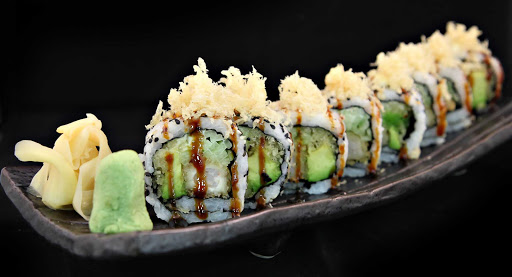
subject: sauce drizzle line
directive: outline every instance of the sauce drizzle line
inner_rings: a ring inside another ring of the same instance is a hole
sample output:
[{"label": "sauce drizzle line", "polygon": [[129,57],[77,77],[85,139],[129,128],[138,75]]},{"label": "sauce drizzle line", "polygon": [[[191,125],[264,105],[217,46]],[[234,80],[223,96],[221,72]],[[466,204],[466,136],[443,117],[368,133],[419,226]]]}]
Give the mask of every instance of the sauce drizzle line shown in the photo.
[{"label": "sauce drizzle line", "polygon": [[197,176],[195,180],[195,184],[194,193],[196,205],[196,214],[199,219],[204,220],[208,218],[208,213],[204,205],[204,199],[206,195],[207,187],[205,172],[205,159],[203,156],[203,142],[204,136],[200,129],[200,119],[193,119],[189,121],[190,133],[192,137],[191,159],[190,161],[193,165],[197,172]]}]

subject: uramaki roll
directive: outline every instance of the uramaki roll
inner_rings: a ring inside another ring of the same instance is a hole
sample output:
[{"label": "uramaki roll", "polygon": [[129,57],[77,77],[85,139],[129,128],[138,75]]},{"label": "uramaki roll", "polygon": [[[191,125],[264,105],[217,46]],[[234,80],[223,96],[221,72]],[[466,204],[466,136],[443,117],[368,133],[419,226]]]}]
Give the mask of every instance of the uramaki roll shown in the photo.
[{"label": "uramaki roll", "polygon": [[220,79],[227,89],[240,96],[245,103],[238,112],[240,116],[237,121],[239,129],[247,140],[246,149],[248,156],[248,185],[245,194],[246,207],[251,208],[262,207],[272,202],[280,193],[287,176],[288,172],[293,144],[289,131],[283,124],[281,115],[269,107],[270,101],[268,101],[265,86],[265,78],[254,69],[251,73],[244,75],[236,67],[231,67],[221,73],[226,77]]},{"label": "uramaki roll", "polygon": [[384,131],[383,138],[383,148],[381,154],[381,161],[391,163],[397,162],[399,158],[406,159],[418,159],[421,153],[420,145],[426,128],[426,117],[425,110],[420,93],[414,88],[414,81],[411,77],[413,70],[404,60],[395,53],[380,53],[377,57],[376,64],[377,68],[372,70],[368,73],[372,86],[383,106],[383,113],[382,115]]},{"label": "uramaki roll", "polygon": [[331,111],[327,101],[312,80],[302,77],[296,73],[281,80],[280,91],[280,101],[274,103],[275,108],[281,111],[286,116],[288,129],[291,131],[294,148],[292,152],[291,166],[288,176],[288,181],[285,185],[286,192],[300,191],[311,194],[319,194],[327,192],[329,189],[338,187],[344,171],[348,153],[348,145],[342,116],[338,113]]},{"label": "uramaki roll", "polygon": [[380,159],[383,129],[382,124],[382,106],[379,100],[372,91],[368,79],[364,73],[355,73],[350,70],[345,71],[343,65],[339,64],[331,69],[325,78],[326,87],[323,92],[333,110],[343,115],[348,142],[348,149],[347,164],[344,171],[344,176],[353,177],[361,177],[371,173],[376,173]]},{"label": "uramaki roll", "polygon": [[157,217],[166,221],[182,218],[191,223],[205,221],[217,221],[239,216],[244,208],[244,198],[247,187],[248,161],[245,149],[245,140],[234,121],[235,111],[243,105],[238,96],[208,77],[205,62],[199,58],[199,65],[194,67],[196,74],[186,77],[179,90],[172,89],[167,100],[172,108],[168,111],[163,110],[161,101],[149,125],[144,150],[143,158],[146,175],[145,180],[148,194],[145,200],[154,207]]}]

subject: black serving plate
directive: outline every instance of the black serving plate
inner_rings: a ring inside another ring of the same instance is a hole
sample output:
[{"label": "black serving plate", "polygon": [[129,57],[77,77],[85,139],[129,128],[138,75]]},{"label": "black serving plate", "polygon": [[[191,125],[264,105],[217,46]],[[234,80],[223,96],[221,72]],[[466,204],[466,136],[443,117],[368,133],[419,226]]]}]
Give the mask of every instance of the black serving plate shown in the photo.
[{"label": "black serving plate", "polygon": [[421,158],[415,161],[382,167],[377,177],[368,177],[357,179],[347,179],[340,188],[323,195],[282,195],[272,203],[273,207],[257,211],[245,211],[240,218],[214,223],[192,225],[184,227],[172,227],[154,217],[154,229],[150,231],[107,235],[90,233],[87,222],[73,211],[57,211],[49,209],[37,198],[27,193],[26,189],[29,185],[32,177],[37,171],[39,167],[4,167],[1,173],[1,182],[5,192],[23,216],[37,232],[50,241],[80,256],[99,258],[146,255],[192,251],[262,236],[266,234],[286,231],[300,225],[341,217],[375,207],[400,198],[416,190],[461,168],[512,137],[512,102],[508,99],[487,114],[478,118],[473,126],[457,134],[449,136],[446,143],[442,145],[423,149]]}]

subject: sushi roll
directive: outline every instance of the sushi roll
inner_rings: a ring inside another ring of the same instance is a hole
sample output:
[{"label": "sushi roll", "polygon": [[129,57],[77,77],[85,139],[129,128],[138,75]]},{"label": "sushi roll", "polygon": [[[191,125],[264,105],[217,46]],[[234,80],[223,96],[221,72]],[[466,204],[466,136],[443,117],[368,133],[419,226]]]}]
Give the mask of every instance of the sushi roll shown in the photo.
[{"label": "sushi roll", "polygon": [[481,42],[478,38],[482,33],[475,25],[468,29],[465,25],[452,22],[447,22],[446,31],[445,35],[453,48],[456,56],[462,61],[461,67],[469,82],[473,99],[472,104],[473,109],[478,113],[484,112],[489,106],[489,104],[495,102],[501,95],[501,89],[504,76],[501,64],[497,58],[492,56],[492,54],[488,47],[488,41]]},{"label": "sushi roll", "polygon": [[279,87],[280,95],[280,100],[271,104],[285,115],[288,128],[291,132],[294,147],[292,153],[291,164],[288,176],[288,181],[285,185],[285,193],[300,191],[310,194],[320,194],[339,186],[340,180],[343,175],[348,153],[348,143],[342,116],[338,113],[331,111],[327,101],[312,80],[302,77],[297,72],[283,79]]},{"label": "sushi roll", "polygon": [[326,86],[323,92],[333,110],[342,114],[346,128],[346,134],[348,141],[348,149],[347,164],[344,171],[344,176],[353,177],[361,177],[370,173],[372,174],[376,173],[380,157],[382,146],[382,135],[383,131],[382,122],[382,106],[379,100],[374,94],[370,87],[369,81],[364,73],[355,73],[351,70],[345,71],[343,65],[339,64],[336,67],[332,68],[326,76],[325,81]]},{"label": "sushi roll", "polygon": [[245,146],[246,142],[234,121],[236,109],[243,105],[236,94],[231,93],[222,85],[212,81],[207,75],[206,64],[200,58],[198,65],[194,67],[195,74],[185,78],[178,89],[171,89],[168,98],[170,110],[163,110],[163,105],[160,101],[156,112],[147,128],[146,143],[142,157],[145,170],[145,181],[148,194],[146,200],[154,209],[157,217],[168,222],[181,218],[190,223],[223,220],[239,216],[244,207],[244,198],[247,186],[248,161]]},{"label": "sushi roll", "polygon": [[421,153],[420,145],[426,128],[426,117],[424,105],[423,106],[421,95],[414,86],[414,81],[411,76],[413,71],[406,61],[395,53],[392,52],[387,54],[381,53],[377,56],[376,63],[377,68],[371,70],[368,74],[372,87],[383,106],[382,120],[384,129],[383,138],[383,148],[381,152],[381,161],[388,163],[396,163],[400,159],[418,159]]},{"label": "sushi roll", "polygon": [[458,131],[466,128],[472,124],[473,98],[468,80],[461,67],[461,60],[457,59],[453,48],[447,38],[437,31],[427,38],[422,38],[423,42],[427,47],[433,56],[437,66],[437,73],[444,83],[440,85],[440,89],[444,91],[444,95],[447,95],[445,101],[447,109],[447,114],[446,119],[447,123],[446,132],[449,133]]},{"label": "sushi roll", "polygon": [[248,157],[248,166],[247,189],[245,193],[245,208],[260,208],[270,203],[280,194],[282,186],[286,180],[290,163],[292,144],[290,132],[282,123],[282,116],[277,112],[269,107],[265,85],[265,78],[254,69],[250,74],[242,75],[239,69],[231,67],[227,70],[221,72],[225,77],[220,80],[232,92],[242,97],[248,110],[238,111],[242,115],[246,115],[245,118],[240,117],[237,121],[239,129],[247,141],[246,146]]},{"label": "sushi roll", "polygon": [[438,81],[437,72],[437,68],[434,57],[425,44],[401,43],[395,52],[406,61],[413,70],[411,77],[414,79],[414,86],[421,96],[425,110],[427,130],[425,132],[421,144],[422,147],[441,144],[445,141],[447,122],[447,106],[446,101],[450,99],[450,95],[446,91],[446,80],[442,79]]}]

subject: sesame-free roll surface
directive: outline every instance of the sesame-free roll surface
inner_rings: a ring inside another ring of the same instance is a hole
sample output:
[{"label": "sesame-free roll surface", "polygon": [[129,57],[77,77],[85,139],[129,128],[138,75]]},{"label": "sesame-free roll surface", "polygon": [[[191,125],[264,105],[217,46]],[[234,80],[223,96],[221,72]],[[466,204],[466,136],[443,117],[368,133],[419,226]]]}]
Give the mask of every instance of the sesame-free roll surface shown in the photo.
[{"label": "sesame-free roll surface", "polygon": [[381,161],[391,163],[397,162],[399,158],[406,159],[418,159],[421,153],[420,145],[427,127],[425,109],[420,93],[416,90],[412,76],[413,70],[405,60],[395,53],[380,53],[377,57],[376,64],[377,68],[370,71],[368,75],[372,84],[372,88],[381,102],[384,110],[382,115],[384,131],[383,138],[383,148],[381,154]]},{"label": "sesame-free roll surface", "polygon": [[501,90],[503,79],[503,71],[499,60],[493,56],[487,41],[480,41],[478,37],[483,33],[476,25],[468,28],[465,25],[453,22],[448,22],[444,36],[453,50],[453,53],[460,62],[460,66],[469,82],[472,98],[472,108],[477,113],[483,113],[488,109],[489,105],[501,97]]},{"label": "sesame-free roll surface", "polygon": [[292,153],[291,164],[288,176],[288,181],[285,185],[285,192],[291,192],[300,191],[311,194],[319,194],[327,192],[329,189],[338,187],[344,171],[348,153],[348,145],[343,118],[340,114],[330,110],[328,103],[316,85],[309,79],[299,76],[298,72],[283,79],[279,87],[280,93],[280,100],[273,103],[274,108],[282,112],[286,118],[286,124],[291,133],[294,146]]},{"label": "sesame-free roll surface", "polygon": [[331,69],[325,78],[326,87],[323,92],[333,110],[343,115],[348,141],[348,149],[347,164],[344,171],[344,175],[350,177],[361,177],[371,173],[376,173],[380,159],[380,155],[382,147],[382,135],[383,131],[382,122],[382,106],[379,100],[373,93],[367,78],[365,74],[360,72],[355,73],[351,70],[345,70],[343,65],[339,64]]}]

